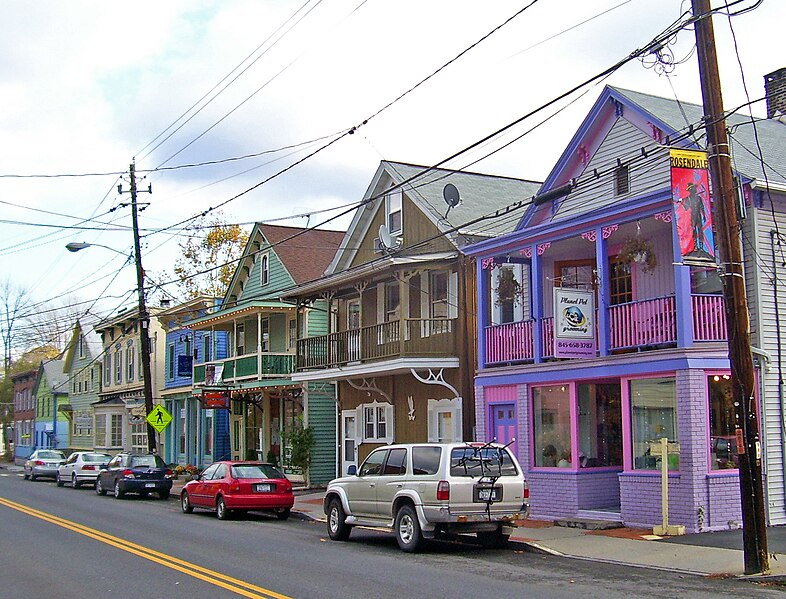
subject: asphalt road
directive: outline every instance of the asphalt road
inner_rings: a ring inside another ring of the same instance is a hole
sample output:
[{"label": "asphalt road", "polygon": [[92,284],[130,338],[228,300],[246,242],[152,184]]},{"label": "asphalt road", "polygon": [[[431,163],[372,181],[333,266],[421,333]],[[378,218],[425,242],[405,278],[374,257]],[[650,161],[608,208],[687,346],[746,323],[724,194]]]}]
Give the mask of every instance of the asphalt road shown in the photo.
[{"label": "asphalt road", "polygon": [[295,519],[284,522],[255,513],[241,520],[220,522],[210,513],[181,514],[176,498],[165,501],[155,499],[98,497],[91,489],[57,488],[52,481],[23,481],[21,477],[0,470],[0,599],[44,598],[85,599],[119,597],[210,599],[228,597],[317,599],[348,598],[488,598],[499,599],[525,597],[653,597],[784,596],[780,589],[738,580],[718,580],[505,550],[488,551],[471,544],[434,543],[418,555],[401,554],[392,536],[369,530],[354,530],[348,543],[328,541],[324,525]]}]

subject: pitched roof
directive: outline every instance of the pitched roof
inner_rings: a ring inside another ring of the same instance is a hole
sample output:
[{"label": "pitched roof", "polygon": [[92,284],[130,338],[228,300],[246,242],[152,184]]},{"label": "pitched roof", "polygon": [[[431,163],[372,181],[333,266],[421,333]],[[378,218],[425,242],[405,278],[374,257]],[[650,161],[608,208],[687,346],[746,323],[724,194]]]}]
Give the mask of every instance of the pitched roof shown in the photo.
[{"label": "pitched roof", "polygon": [[[444,222],[448,228],[459,228],[460,233],[482,235],[490,237],[514,230],[516,222],[510,219],[497,219],[485,221],[480,224],[467,224],[474,220],[488,215],[503,207],[528,198],[536,193],[542,183],[524,179],[505,177],[473,172],[438,169],[399,162],[383,161],[391,173],[397,174],[401,181],[414,180],[402,188],[408,196],[435,219]],[[459,191],[461,200],[459,204],[449,210],[443,195],[444,189],[447,183],[452,183]],[[427,171],[423,176],[417,177]]]},{"label": "pitched roof", "polygon": [[47,382],[49,387],[52,391],[66,393],[67,391],[67,386],[66,384],[68,377],[64,370],[65,360],[50,360],[42,362],[42,368],[46,376]]},{"label": "pitched roof", "polygon": [[[765,173],[759,153],[759,146],[766,168],[766,177],[769,182],[782,184],[786,183],[786,124],[778,119],[762,119],[739,113],[726,116],[732,150],[732,158],[734,169],[745,177],[760,180],[765,179]],[[633,105],[657,118],[674,131],[684,130],[689,123],[700,123],[703,116],[703,106],[610,86],[610,89]]]},{"label": "pitched roof", "polygon": [[278,257],[297,284],[301,284],[320,278],[332,260],[344,237],[344,231],[313,229],[264,224],[260,223],[258,227],[272,247]]}]

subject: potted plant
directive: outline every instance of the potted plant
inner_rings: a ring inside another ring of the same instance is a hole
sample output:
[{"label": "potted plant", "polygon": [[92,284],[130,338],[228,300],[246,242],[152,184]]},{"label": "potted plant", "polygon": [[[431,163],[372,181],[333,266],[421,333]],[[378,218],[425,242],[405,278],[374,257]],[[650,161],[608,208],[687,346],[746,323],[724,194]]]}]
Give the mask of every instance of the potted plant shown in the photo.
[{"label": "potted plant", "polygon": [[495,290],[498,293],[495,302],[497,306],[510,302],[515,303],[519,301],[523,290],[521,285],[516,279],[513,269],[503,267],[500,272]]},{"label": "potted plant", "polygon": [[638,264],[643,272],[651,272],[657,267],[657,258],[652,243],[647,239],[636,236],[627,240],[621,248],[617,256],[620,261],[627,263],[633,263]]}]

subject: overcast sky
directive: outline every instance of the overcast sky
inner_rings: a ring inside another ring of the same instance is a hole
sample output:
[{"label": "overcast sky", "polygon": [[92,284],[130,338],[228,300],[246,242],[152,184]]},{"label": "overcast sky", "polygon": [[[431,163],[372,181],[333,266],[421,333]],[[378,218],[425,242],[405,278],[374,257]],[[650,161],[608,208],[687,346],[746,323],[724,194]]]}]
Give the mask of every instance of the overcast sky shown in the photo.
[{"label": "overcast sky", "polygon": [[[226,204],[222,211],[230,222],[272,221],[293,226],[314,226],[337,213],[303,214],[360,201],[381,159],[433,165],[599,73],[646,44],[691,7],[687,0],[539,0],[410,94],[378,111],[524,8],[528,0],[272,0],[3,2],[4,27],[0,42],[0,127],[3,143],[0,147],[0,275],[28,288],[39,301],[66,296],[85,301],[106,294],[92,309],[96,315],[116,310],[136,282],[133,266],[124,267],[122,255],[97,247],[73,255],[62,248],[70,241],[96,242],[127,254],[132,242],[127,195],[117,195],[118,175],[135,159],[142,189],[152,183],[153,193],[139,195],[148,205],[139,218],[147,232],[143,249],[144,267],[159,281],[169,278],[177,252],[177,234],[152,231],[172,225],[239,195],[326,144],[336,134],[358,125],[357,133],[345,137],[285,173]],[[652,60],[632,61],[599,84],[514,128],[512,132],[445,165],[462,169],[531,128],[560,108],[561,112],[512,145],[470,166],[467,170],[543,181],[605,84],[701,103],[694,35],[691,29],[681,32],[669,47],[678,63],[668,77],[652,67]],[[786,1],[766,0],[755,10],[732,18],[714,17],[725,105],[730,108],[747,102],[742,74],[751,100],[763,98],[763,76],[786,65],[779,47],[786,15]],[[222,160],[219,164],[146,173],[152,169],[203,163]],[[44,228],[46,224],[89,226],[98,230]],[[11,175],[95,175],[74,177],[15,177]],[[346,216],[325,226],[346,229]],[[744,0],[731,10],[754,6],[756,0]],[[753,114],[764,116],[764,102],[756,102]]]}]

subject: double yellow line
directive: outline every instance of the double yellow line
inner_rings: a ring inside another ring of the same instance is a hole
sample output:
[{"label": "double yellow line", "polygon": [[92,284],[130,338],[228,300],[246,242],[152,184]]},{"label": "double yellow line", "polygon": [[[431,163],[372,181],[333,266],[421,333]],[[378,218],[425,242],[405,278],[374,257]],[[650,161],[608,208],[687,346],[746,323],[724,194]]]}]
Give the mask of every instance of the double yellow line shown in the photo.
[{"label": "double yellow line", "polygon": [[28,515],[62,527],[98,541],[188,575],[208,583],[251,599],[292,599],[289,597],[229,576],[174,557],[88,527],[23,505],[0,497],[0,504]]}]

